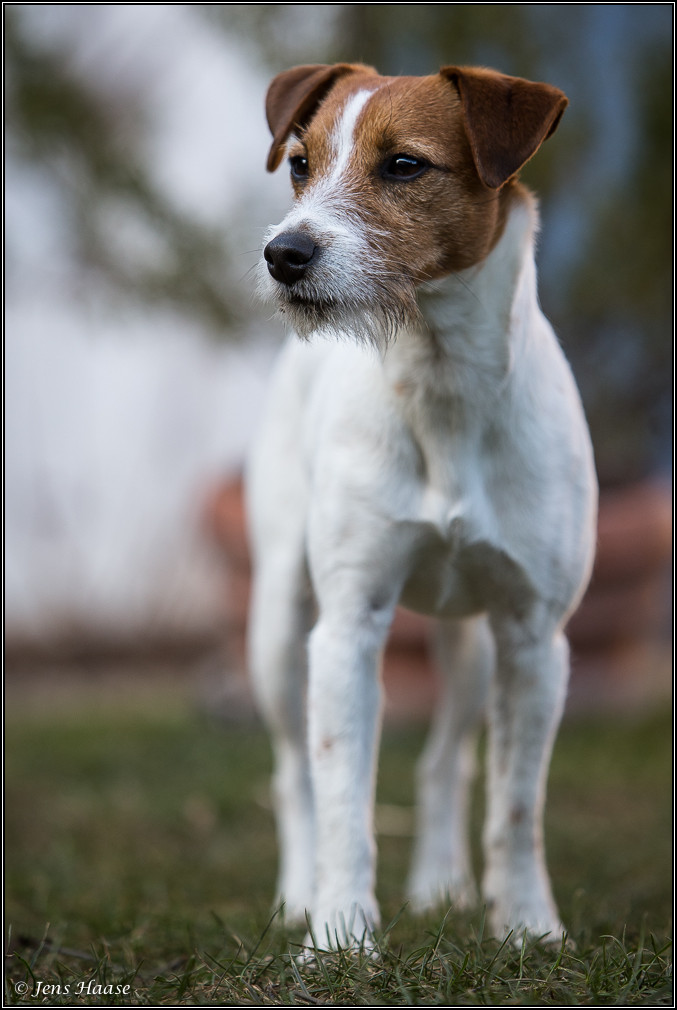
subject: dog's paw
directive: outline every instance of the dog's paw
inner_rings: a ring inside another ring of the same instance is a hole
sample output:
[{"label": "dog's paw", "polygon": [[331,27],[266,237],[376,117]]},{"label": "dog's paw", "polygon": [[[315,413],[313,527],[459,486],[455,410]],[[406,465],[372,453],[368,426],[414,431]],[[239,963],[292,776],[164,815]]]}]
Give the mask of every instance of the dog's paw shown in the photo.
[{"label": "dog's paw", "polygon": [[306,925],[312,904],[312,894],[304,889],[299,891],[290,891],[286,893],[279,893],[276,897],[273,907],[278,910],[281,919],[287,927],[294,927]]},{"label": "dog's paw", "polygon": [[529,926],[520,921],[511,927],[504,926],[500,929],[494,927],[492,933],[498,940],[507,940],[513,948],[521,948],[525,942],[530,943],[538,943],[548,948],[559,949],[564,944],[567,949],[573,950],[575,945],[569,938],[565,926],[560,922],[541,921],[533,923]]},{"label": "dog's paw", "polygon": [[381,949],[376,941],[373,933],[364,934],[360,940],[355,936],[341,944],[335,936],[331,944],[321,944],[314,938],[314,933],[308,932],[305,937],[302,949],[295,959],[298,964],[310,969],[318,968],[318,960],[342,954],[348,954],[356,958],[366,958],[373,961],[377,960],[381,955]]},{"label": "dog's paw", "polygon": [[313,960],[316,952],[345,951],[370,957],[378,956],[378,949],[375,938],[374,931],[378,921],[378,916],[374,910],[367,912],[355,902],[348,911],[336,910],[319,911],[313,914],[309,922],[310,929],[305,939],[301,958],[306,964]]},{"label": "dog's paw", "polygon": [[496,903],[488,903],[488,913],[489,923],[493,936],[503,941],[508,935],[513,946],[521,946],[526,938],[531,941],[538,941],[548,946],[560,947],[563,941],[568,943],[568,934],[555,909],[547,905],[529,906],[514,902],[509,908],[501,907]]},{"label": "dog's paw", "polygon": [[414,877],[409,886],[407,894],[411,906],[414,911],[420,914],[433,910],[442,906],[450,906],[456,909],[465,910],[475,907],[478,903],[478,893],[475,884],[468,876],[456,877],[445,875],[419,874]]},{"label": "dog's paw", "polygon": [[308,874],[298,874],[294,877],[289,875],[278,885],[274,907],[280,909],[281,917],[286,925],[292,927],[306,925],[314,899],[312,879]]}]

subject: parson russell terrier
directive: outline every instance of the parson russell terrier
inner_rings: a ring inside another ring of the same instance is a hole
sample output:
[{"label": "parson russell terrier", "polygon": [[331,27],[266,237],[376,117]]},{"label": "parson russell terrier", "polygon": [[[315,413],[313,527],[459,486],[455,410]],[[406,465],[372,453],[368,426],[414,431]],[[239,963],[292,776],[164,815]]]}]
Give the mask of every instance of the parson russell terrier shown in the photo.
[{"label": "parson russell terrier", "polygon": [[544,862],[542,820],[547,768],[566,690],[569,654],[563,629],[587,584],[595,542],[596,482],[588,432],[573,377],[537,299],[534,253],[537,204],[515,175],[557,126],[568,99],[554,87],[475,68],[449,66],[427,77],[383,77],[364,65],[298,66],[275,77],[267,93],[267,118],[274,138],[267,164],[271,172],[287,157],[296,200],[291,210],[267,235],[261,282],[295,332],[283,351],[248,474],[248,507],[255,566],[250,632],[251,669],[260,706],[272,733],[276,764],[274,790],[281,854],[278,893],[290,920],[310,920],[317,947],[371,946],[380,915],[375,897],[374,789],[381,710],[380,658],[397,604],[440,619],[436,644],[446,683],[419,771],[418,836],[409,883],[411,904],[423,910],[442,900],[462,905],[477,900],[465,835],[475,727],[488,708],[488,790],[482,894],[494,933],[563,937]]}]

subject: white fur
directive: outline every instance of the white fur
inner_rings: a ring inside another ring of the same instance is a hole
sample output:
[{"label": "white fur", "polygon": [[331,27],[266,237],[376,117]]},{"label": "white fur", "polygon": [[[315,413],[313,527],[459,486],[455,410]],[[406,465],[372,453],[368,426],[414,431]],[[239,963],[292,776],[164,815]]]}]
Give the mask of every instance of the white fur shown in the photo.
[{"label": "white fur", "polygon": [[[248,476],[249,513],[256,572],[250,626],[251,666],[260,704],[271,729],[276,759],[275,787],[281,858],[278,894],[290,918],[302,919],[309,909],[318,946],[367,943],[379,919],[374,890],[375,858],[372,812],[381,707],[380,658],[397,603],[440,618],[438,650],[445,677],[444,695],[420,769],[419,834],[409,886],[414,905],[424,909],[443,897],[464,905],[476,898],[467,849],[466,811],[474,731],[487,702],[489,722],[488,787],[483,893],[496,934],[514,930],[560,937],[563,930],[551,893],[542,850],[542,813],[548,761],[565,694],[568,666],[563,628],[588,579],[594,544],[596,486],[588,434],[573,378],[537,299],[534,259],[535,204],[527,198],[514,204],[502,237],[483,264],[427,286],[420,294],[421,324],[403,329],[385,350],[316,335],[310,344],[291,338],[283,351]],[[336,272],[331,283],[351,287],[354,273],[343,276],[340,257],[327,259]],[[276,233],[309,213],[302,200]],[[313,211],[312,229],[333,228]]]},{"label": "white fur", "polygon": [[340,119],[332,137],[332,145],[334,157],[334,161],[331,172],[327,177],[327,182],[331,185],[339,182],[348,165],[351,155],[354,150],[354,140],[355,130],[359,116],[371,96],[372,92],[366,89],[361,89],[351,96],[344,108]]}]

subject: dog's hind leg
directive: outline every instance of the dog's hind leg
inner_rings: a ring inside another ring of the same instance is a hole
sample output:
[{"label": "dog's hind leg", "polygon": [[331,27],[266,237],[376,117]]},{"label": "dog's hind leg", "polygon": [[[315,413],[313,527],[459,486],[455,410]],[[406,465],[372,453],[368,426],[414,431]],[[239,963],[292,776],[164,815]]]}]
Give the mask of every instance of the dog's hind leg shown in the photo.
[{"label": "dog's hind leg", "polygon": [[497,672],[490,699],[489,726],[487,818],[484,832],[485,864],[483,889],[493,931],[499,937],[515,930],[514,940],[519,943],[524,929],[534,936],[549,934],[549,942],[560,942],[563,930],[552,895],[543,850],[543,810],[546,780],[552,746],[563,708],[568,674],[568,647],[565,637],[547,616],[535,614],[521,622],[506,618],[493,620],[497,651]]},{"label": "dog's hind leg", "polygon": [[436,639],[438,663],[443,677],[443,692],[417,772],[418,798],[418,832],[408,890],[414,908],[421,911],[444,901],[464,908],[477,900],[468,846],[468,816],[469,792],[475,768],[475,754],[478,723],[483,713],[494,660],[493,642],[486,619],[481,618],[440,622]]}]

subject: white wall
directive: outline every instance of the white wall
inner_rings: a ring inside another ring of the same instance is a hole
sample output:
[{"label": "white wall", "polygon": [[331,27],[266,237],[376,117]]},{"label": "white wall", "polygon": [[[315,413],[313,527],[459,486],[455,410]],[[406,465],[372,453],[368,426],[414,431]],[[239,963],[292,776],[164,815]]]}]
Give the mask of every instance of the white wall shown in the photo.
[{"label": "white wall", "polygon": [[[209,486],[239,468],[258,413],[271,357],[271,341],[258,338],[266,329],[266,312],[253,307],[251,339],[238,345],[214,342],[193,319],[114,298],[92,277],[77,270],[60,181],[46,168],[29,167],[18,159],[10,136],[6,152],[6,628],[8,635],[42,636],[69,630],[126,634],[202,628],[220,619],[221,587],[218,565],[200,536],[198,516]],[[254,286],[247,273],[255,261],[263,227],[278,215],[286,200],[286,180],[267,177],[263,168],[269,138],[262,108],[268,75],[233,43],[224,42],[189,5],[27,5],[19,8],[23,28],[47,48],[69,53],[71,68],[119,104],[131,93],[145,111],[144,151],[152,176],[176,205],[201,221],[236,228],[246,237],[238,283]],[[152,240],[113,208],[109,235],[135,258],[160,255]]]}]

